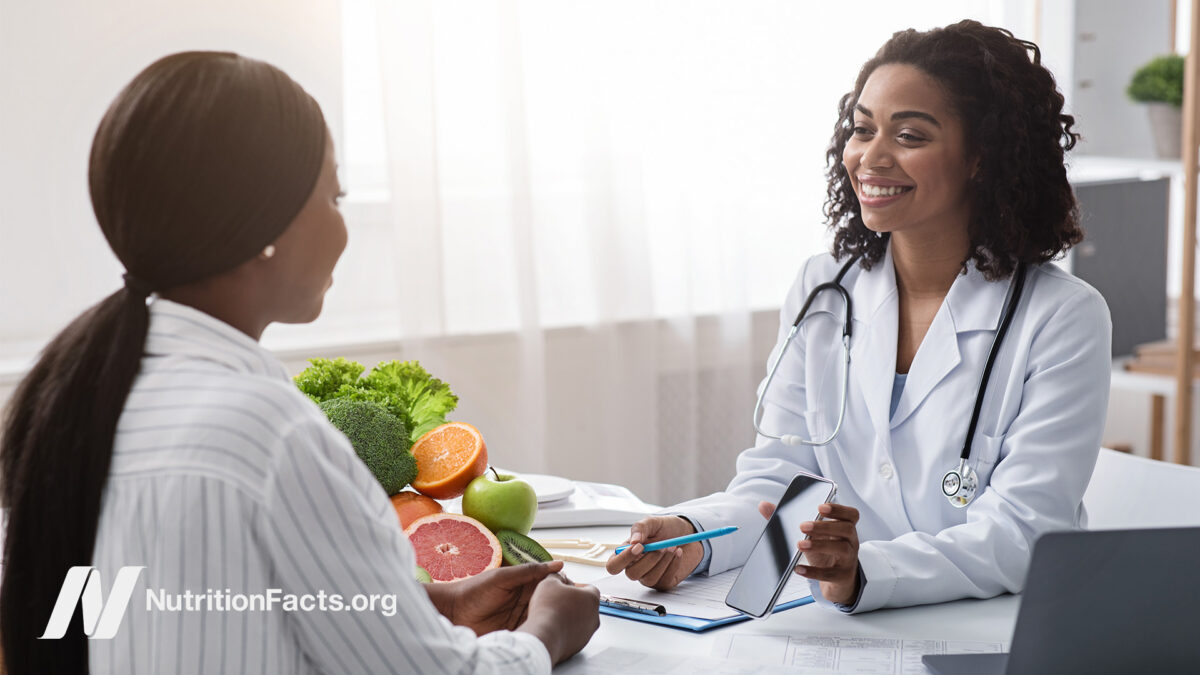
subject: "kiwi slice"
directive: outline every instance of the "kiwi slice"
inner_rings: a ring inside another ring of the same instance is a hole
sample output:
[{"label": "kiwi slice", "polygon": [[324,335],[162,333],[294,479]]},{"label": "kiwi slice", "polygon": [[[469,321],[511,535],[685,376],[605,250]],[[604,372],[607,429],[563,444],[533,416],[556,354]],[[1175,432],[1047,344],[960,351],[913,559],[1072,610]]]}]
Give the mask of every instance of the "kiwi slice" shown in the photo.
[{"label": "kiwi slice", "polygon": [[432,583],[432,577],[422,566],[414,566],[414,576],[417,581],[421,583]]},{"label": "kiwi slice", "polygon": [[550,553],[537,542],[529,537],[515,531],[507,530],[501,530],[495,533],[501,545],[503,559],[506,564],[513,565],[538,562],[548,562],[553,559]]}]

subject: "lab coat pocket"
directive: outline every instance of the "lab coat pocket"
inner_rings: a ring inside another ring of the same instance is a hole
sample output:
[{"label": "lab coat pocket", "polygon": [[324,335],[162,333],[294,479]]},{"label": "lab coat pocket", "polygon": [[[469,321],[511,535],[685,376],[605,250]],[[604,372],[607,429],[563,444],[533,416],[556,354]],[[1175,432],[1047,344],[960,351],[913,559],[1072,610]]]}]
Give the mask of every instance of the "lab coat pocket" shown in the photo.
[{"label": "lab coat pocket", "polygon": [[1006,435],[992,436],[981,433],[976,436],[971,452],[973,467],[977,474],[980,486],[985,486],[989,483],[991,474],[1000,458],[1002,448]]},{"label": "lab coat pocket", "polygon": [[803,416],[808,434],[808,439],[815,440],[824,439],[827,433],[827,427],[825,423],[824,416],[821,408],[815,407],[804,411]]}]

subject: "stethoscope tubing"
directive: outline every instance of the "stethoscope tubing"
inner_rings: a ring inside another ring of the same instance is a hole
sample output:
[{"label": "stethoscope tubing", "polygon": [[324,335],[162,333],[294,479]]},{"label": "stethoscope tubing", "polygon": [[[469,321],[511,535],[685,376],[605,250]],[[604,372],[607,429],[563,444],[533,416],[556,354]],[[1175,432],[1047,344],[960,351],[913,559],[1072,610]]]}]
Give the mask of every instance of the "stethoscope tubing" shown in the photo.
[{"label": "stethoscope tubing", "polygon": [[1023,262],[1018,264],[1014,274],[1014,278],[1009,287],[1004,310],[997,332],[990,349],[980,381],[977,395],[960,458],[964,462],[969,459],[973,440],[980,416],[983,402],[987,387],[996,358],[1016,311],[1017,306],[1022,296],[1026,273],[1026,266]]},{"label": "stethoscope tubing", "polygon": [[[768,372],[768,376],[758,395],[753,417],[753,425],[756,432],[769,439],[779,440],[788,445],[824,446],[837,438],[843,425],[848,399],[850,356],[850,341],[852,330],[852,299],[841,283],[845,275],[858,260],[859,256],[855,256],[844,264],[835,278],[812,289],[805,301]],[[844,360],[840,408],[837,423],[830,436],[820,441],[800,438],[794,435],[775,435],[768,433],[761,428],[760,421],[765,396],[780,364],[801,325],[808,318],[808,310],[819,294],[827,290],[835,290],[843,300],[844,314],[842,337]],[[997,355],[1014,316],[1023,292],[1027,267],[1023,262],[1018,264],[1009,287],[1002,315],[985,364],[960,458],[959,466],[962,471],[970,457],[972,443],[981,413],[983,401]]]},{"label": "stethoscope tubing", "polygon": [[[841,283],[844,277],[860,257],[856,255],[844,264],[834,279],[819,285],[810,292],[799,312],[774,361],[769,368],[768,375],[758,395],[752,420],[755,431],[766,438],[778,440],[789,446],[804,445],[820,447],[830,443],[838,437],[844,421],[847,405],[851,355],[850,350],[850,343],[852,332],[852,298]],[[840,407],[837,422],[829,437],[820,441],[805,439],[795,435],[785,434],[778,436],[767,433],[760,427],[760,421],[764,399],[777,370],[803,321],[809,318],[808,313],[809,308],[819,294],[827,290],[835,290],[843,300],[844,317],[842,335],[842,342],[844,357]]]},{"label": "stethoscope tubing", "polygon": [[850,357],[849,335],[843,335],[842,341],[843,345],[844,361],[842,371],[841,402],[837,422],[835,427],[827,438],[823,440],[807,440],[795,435],[787,434],[776,436],[769,434],[762,429],[760,424],[765,392],[769,389],[772,380],[789,344],[799,329],[799,322],[790,329],[783,346],[770,368],[767,378],[757,399],[753,417],[754,430],[759,434],[770,439],[779,440],[786,445],[793,446],[797,445],[824,446],[836,439],[839,434],[844,421],[848,396]]}]

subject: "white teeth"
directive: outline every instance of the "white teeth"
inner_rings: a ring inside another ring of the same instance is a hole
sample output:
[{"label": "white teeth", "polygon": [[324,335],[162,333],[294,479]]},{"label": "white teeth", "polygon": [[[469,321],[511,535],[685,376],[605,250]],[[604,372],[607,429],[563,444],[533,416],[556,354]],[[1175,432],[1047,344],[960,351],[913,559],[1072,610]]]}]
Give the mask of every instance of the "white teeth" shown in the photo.
[{"label": "white teeth", "polygon": [[862,190],[865,196],[872,197],[883,197],[895,195],[905,190],[903,186],[894,186],[884,187],[866,184],[862,184]]}]

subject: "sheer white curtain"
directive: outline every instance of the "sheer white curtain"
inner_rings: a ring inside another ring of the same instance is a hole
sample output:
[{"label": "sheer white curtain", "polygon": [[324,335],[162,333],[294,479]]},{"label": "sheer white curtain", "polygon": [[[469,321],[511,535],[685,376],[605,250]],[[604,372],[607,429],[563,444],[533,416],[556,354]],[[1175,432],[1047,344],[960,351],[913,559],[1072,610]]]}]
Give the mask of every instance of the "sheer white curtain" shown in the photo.
[{"label": "sheer white curtain", "polygon": [[374,298],[395,310],[374,312],[400,332],[405,356],[419,358],[450,381],[463,397],[459,417],[479,423],[498,465],[629,485],[646,498],[666,503],[720,488],[732,475],[735,454],[753,441],[749,415],[777,325],[774,311],[802,261],[829,242],[821,217],[824,159],[839,96],[851,87],[858,68],[895,29],[931,27],[969,17],[1029,32],[1028,5],[995,2],[839,3],[677,1],[634,2],[346,0],[346,176],[364,222],[354,225],[375,284],[384,286],[390,260],[395,284]]},{"label": "sheer white curtain", "polygon": [[971,17],[1030,35],[1032,3],[995,0],[843,3],[692,0],[454,0],[176,0],[5,4],[0,35],[0,404],[36,350],[73,316],[119,286],[119,271],[94,223],[86,195],[86,158],[96,123],[118,89],[151,60],[181,49],[230,49],[280,65],[318,98],[331,125],[350,197],[345,206],[351,239],[320,320],[309,326],[272,326],[263,339],[299,370],[305,357],[349,355],[370,364],[381,358],[419,358],[462,396],[456,418],[479,425],[499,466],[626,484],[648,499],[666,503],[719,488],[732,476],[734,455],[753,440],[748,420],[766,356],[775,339],[776,309],[801,262],[828,243],[822,217],[824,155],[840,95],[851,87],[859,65],[896,29],[929,27]]}]

